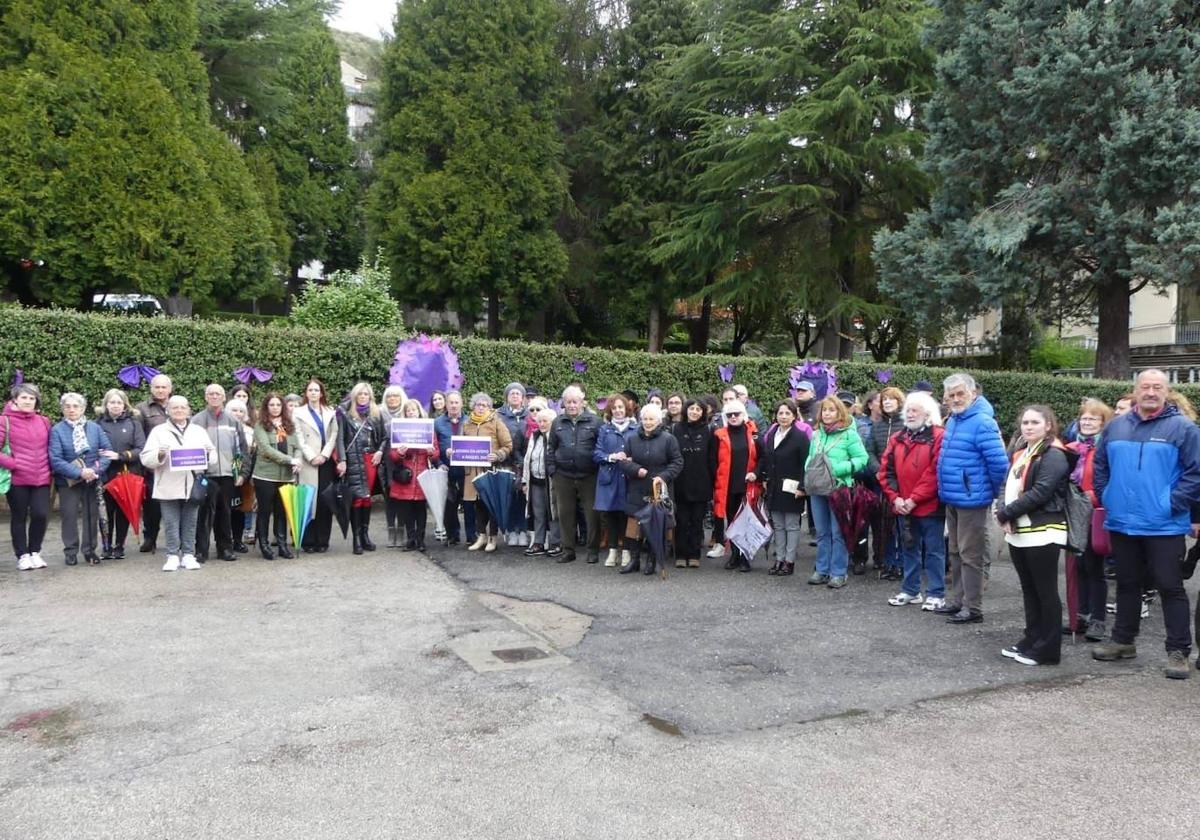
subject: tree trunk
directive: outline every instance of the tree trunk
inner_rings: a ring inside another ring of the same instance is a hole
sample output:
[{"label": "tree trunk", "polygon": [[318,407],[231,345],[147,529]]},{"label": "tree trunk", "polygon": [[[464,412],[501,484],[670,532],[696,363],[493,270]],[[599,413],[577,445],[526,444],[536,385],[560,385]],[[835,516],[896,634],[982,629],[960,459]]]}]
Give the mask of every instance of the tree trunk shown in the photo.
[{"label": "tree trunk", "polygon": [[689,350],[694,353],[705,353],[707,350],[711,332],[712,297],[707,295],[702,299],[700,318],[688,321],[689,339]]},{"label": "tree trunk", "polygon": [[487,335],[489,339],[499,339],[501,335],[500,312],[500,306],[499,293],[493,290],[488,294],[487,311]]},{"label": "tree trunk", "polygon": [[1037,332],[1036,325],[1030,313],[1026,296],[1020,293],[1005,296],[1002,300],[1000,339],[1000,365],[1005,370],[1028,370],[1030,365],[1030,354]]},{"label": "tree trunk", "polygon": [[193,304],[191,298],[178,294],[173,294],[159,299],[167,316],[172,317],[191,317],[193,309]]},{"label": "tree trunk", "polygon": [[825,321],[819,326],[820,334],[815,346],[819,358],[827,360],[838,358],[840,347],[840,338],[837,333],[837,321]]},{"label": "tree trunk", "polygon": [[662,352],[667,330],[667,320],[665,311],[661,303],[655,302],[651,306],[648,318],[648,352],[656,354]]},{"label": "tree trunk", "polygon": [[854,332],[854,328],[851,319],[847,316],[843,316],[840,321],[840,330],[837,359],[845,361],[852,361],[854,357],[855,342],[852,336]]},{"label": "tree trunk", "polygon": [[548,307],[542,307],[534,312],[526,326],[526,337],[531,341],[544,343],[546,340],[548,316],[547,311]]},{"label": "tree trunk", "polygon": [[918,331],[912,322],[906,320],[901,330],[897,351],[897,359],[900,364],[916,364],[918,359],[919,341]]},{"label": "tree trunk", "polygon": [[472,313],[459,310],[457,314],[460,336],[464,337],[472,335],[475,327],[476,316]]},{"label": "tree trunk", "polygon": [[1117,276],[1097,283],[1099,303],[1098,343],[1095,366],[1095,377],[1122,380],[1128,380],[1131,374],[1130,365],[1129,324],[1131,297],[1128,282]]}]

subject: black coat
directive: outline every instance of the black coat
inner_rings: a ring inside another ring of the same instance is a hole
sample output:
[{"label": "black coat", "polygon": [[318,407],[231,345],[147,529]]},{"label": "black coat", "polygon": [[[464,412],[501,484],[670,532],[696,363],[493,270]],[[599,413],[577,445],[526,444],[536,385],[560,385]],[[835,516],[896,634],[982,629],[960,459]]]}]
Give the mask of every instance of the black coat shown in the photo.
[{"label": "black coat", "polygon": [[131,472],[142,474],[143,470],[140,455],[145,442],[145,432],[140,414],[136,410],[132,413],[126,412],[114,419],[104,410],[96,421],[108,436],[112,449],[117,452],[118,458],[111,461],[103,481],[108,481],[127,468]]},{"label": "black coat", "polygon": [[576,479],[595,475],[598,468],[592,457],[601,422],[595,414],[584,410],[574,420],[564,413],[558,416],[553,422],[549,437],[547,467],[550,475]]},{"label": "black coat", "polygon": [[803,489],[805,465],[809,454],[810,443],[808,435],[793,426],[776,449],[774,442],[775,430],[773,426],[760,437],[759,448],[758,477],[765,482],[767,507],[771,512],[802,513],[804,505],[803,497],[797,498],[792,492],[783,492],[782,485],[784,479],[795,479]]},{"label": "black coat", "polygon": [[[388,438],[382,417],[360,419],[354,410],[338,411],[338,426],[345,452],[346,468],[344,479],[347,488],[355,499],[367,498],[375,492],[374,488],[368,486],[364,457],[382,451]],[[382,461],[378,470],[383,471]]]},{"label": "black coat", "polygon": [[714,481],[709,452],[712,444],[712,430],[706,422],[702,420],[696,423],[676,423],[671,430],[678,442],[683,460],[682,471],[676,480],[673,495],[680,501],[705,502],[712,498]]},{"label": "black coat", "polygon": [[1025,476],[1023,492],[1011,503],[1003,506],[996,517],[1002,523],[1013,521],[1023,515],[1028,516],[1034,526],[1065,522],[1067,487],[1070,473],[1079,456],[1074,452],[1051,444],[1035,455],[1028,466],[1029,474]]},{"label": "black coat", "polygon": [[[628,479],[628,485],[625,506],[626,513],[632,516],[646,504],[645,499],[652,495],[652,480],[656,477],[664,478],[668,486],[681,474],[684,464],[678,441],[660,425],[647,435],[643,428],[626,439],[624,451],[628,458],[620,464]],[[648,474],[642,478],[638,478],[638,470],[645,468]]]}]

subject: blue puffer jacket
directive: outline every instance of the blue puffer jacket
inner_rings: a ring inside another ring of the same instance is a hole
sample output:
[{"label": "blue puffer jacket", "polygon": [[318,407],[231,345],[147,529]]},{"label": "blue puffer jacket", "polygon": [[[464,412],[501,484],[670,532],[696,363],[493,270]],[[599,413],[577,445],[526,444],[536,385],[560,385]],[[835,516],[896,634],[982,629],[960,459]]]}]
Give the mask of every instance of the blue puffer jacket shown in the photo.
[{"label": "blue puffer jacket", "polygon": [[626,439],[637,433],[639,427],[631,421],[623,434],[609,421],[600,426],[593,452],[593,460],[599,467],[597,478],[594,509],[600,511],[624,511],[627,493],[627,481],[619,463],[608,462],[608,455],[624,451]]},{"label": "blue puffer jacket", "polygon": [[994,409],[984,397],[980,396],[961,414],[951,415],[945,427],[937,471],[939,496],[943,503],[959,508],[972,509],[987,507],[1003,492],[1009,464],[998,426],[994,418]]},{"label": "blue puffer jacket", "polygon": [[1171,403],[1158,416],[1144,420],[1134,411],[1116,418],[1105,426],[1093,462],[1095,491],[1106,510],[1106,529],[1133,536],[1168,536],[1188,534],[1191,524],[1191,504],[1200,497],[1200,430]]}]

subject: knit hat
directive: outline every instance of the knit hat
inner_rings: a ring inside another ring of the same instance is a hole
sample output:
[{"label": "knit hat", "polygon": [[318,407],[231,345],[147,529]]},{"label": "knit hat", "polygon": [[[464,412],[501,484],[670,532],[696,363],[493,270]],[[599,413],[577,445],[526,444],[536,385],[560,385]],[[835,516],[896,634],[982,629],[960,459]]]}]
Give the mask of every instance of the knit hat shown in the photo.
[{"label": "knit hat", "polygon": [[518,382],[514,382],[507,385],[504,391],[505,400],[514,389],[520,392],[523,399],[525,398],[527,394],[525,386]]}]

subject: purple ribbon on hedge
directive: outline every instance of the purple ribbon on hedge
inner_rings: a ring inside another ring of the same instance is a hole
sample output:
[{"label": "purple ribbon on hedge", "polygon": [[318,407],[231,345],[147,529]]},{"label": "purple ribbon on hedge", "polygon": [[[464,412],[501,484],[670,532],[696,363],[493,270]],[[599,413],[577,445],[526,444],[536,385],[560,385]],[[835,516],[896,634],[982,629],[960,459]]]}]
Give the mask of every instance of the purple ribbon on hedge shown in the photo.
[{"label": "purple ribbon on hedge", "polygon": [[731,363],[727,365],[718,365],[718,371],[721,381],[727,384],[731,382],[733,378],[735,370],[735,365]]},{"label": "purple ribbon on hedge", "polygon": [[270,381],[273,377],[273,372],[255,367],[251,366],[244,366],[235,370],[233,374],[234,379],[245,385],[249,385],[251,378],[260,383],[264,383]]},{"label": "purple ribbon on hedge", "polygon": [[137,388],[143,379],[148,383],[161,372],[157,369],[146,365],[136,364],[121,368],[117,375],[118,380],[129,388]]}]

